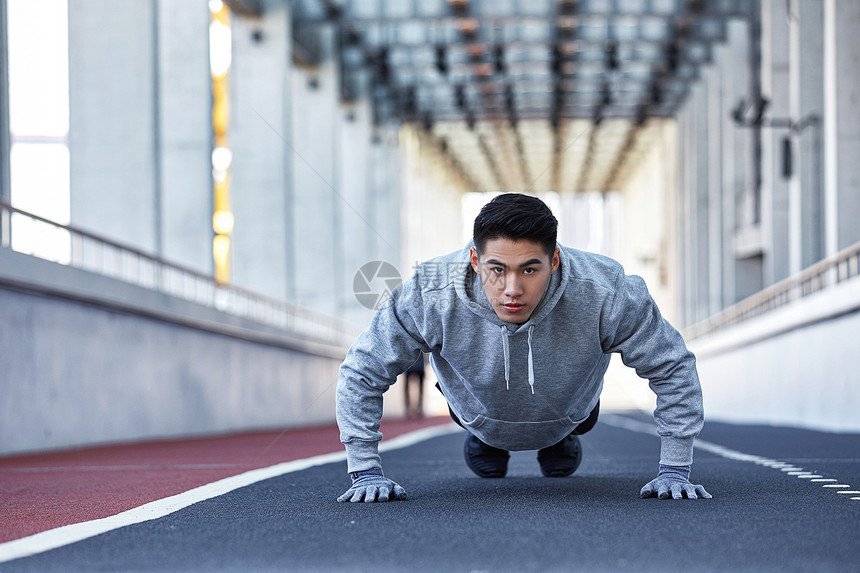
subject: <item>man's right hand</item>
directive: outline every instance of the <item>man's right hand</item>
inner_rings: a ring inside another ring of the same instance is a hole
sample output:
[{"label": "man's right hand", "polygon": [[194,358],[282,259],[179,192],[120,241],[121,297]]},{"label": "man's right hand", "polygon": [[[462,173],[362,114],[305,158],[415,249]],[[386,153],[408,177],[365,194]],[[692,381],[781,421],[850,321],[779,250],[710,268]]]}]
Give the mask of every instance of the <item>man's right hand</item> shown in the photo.
[{"label": "man's right hand", "polygon": [[361,502],[370,503],[378,501],[385,502],[391,500],[407,500],[407,495],[405,489],[390,479],[385,478],[380,467],[352,473],[353,484],[351,488],[337,499],[338,502]]}]

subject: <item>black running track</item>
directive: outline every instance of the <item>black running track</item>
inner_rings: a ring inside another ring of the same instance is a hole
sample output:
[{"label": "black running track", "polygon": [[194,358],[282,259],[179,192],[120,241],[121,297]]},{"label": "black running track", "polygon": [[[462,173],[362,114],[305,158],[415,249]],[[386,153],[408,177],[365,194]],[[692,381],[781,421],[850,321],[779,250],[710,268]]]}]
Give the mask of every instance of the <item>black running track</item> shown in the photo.
[{"label": "black running track", "polygon": [[[344,463],[324,465],[270,479],[191,506],[160,519],[126,527],[67,546],[0,565],[0,571],[334,571],[365,572],[412,571],[454,572],[587,571],[860,572],[860,498],[860,494],[838,493],[860,489],[860,434],[833,434],[794,429],[709,423],[701,435],[702,440],[736,451],[793,465],[788,471],[697,449],[692,478],[715,495],[711,500],[673,500],[639,499],[639,488],[654,476],[660,444],[657,437],[603,422],[583,438],[585,458],[575,476],[558,479],[542,478],[533,452],[514,453],[508,477],[488,480],[474,476],[462,460],[462,430],[382,455],[386,474],[407,488],[409,501],[369,504],[336,503],[335,498],[349,486]],[[649,420],[640,414],[625,414],[625,419]]]}]

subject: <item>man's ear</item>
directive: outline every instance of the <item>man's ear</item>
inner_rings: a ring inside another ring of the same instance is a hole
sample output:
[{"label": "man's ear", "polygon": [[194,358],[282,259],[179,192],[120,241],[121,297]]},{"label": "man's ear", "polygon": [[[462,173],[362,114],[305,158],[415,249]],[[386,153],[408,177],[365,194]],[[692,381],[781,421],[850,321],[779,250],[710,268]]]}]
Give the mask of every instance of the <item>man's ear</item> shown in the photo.
[{"label": "man's ear", "polygon": [[560,264],[560,249],[557,247],[554,252],[551,263],[552,267],[551,274],[554,274],[557,270]]},{"label": "man's ear", "polygon": [[470,258],[471,264],[473,269],[476,274],[480,274],[479,267],[479,258],[475,247],[470,247]]}]

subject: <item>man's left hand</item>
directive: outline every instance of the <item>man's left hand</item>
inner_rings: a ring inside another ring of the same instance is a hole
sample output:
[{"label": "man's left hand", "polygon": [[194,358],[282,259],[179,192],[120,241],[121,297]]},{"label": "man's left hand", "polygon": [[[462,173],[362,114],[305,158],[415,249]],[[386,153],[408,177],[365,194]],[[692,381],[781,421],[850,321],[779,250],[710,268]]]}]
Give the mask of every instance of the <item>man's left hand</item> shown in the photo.
[{"label": "man's left hand", "polygon": [[641,498],[656,497],[660,499],[682,499],[713,498],[701,485],[692,484],[689,480],[690,466],[671,466],[660,464],[658,476],[643,487],[640,492]]}]

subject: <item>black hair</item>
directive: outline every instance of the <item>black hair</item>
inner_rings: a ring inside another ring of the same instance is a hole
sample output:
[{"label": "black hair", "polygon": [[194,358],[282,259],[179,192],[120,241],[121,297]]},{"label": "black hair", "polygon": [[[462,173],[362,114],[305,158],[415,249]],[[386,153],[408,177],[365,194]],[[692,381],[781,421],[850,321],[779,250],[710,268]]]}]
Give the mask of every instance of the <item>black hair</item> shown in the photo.
[{"label": "black hair", "polygon": [[475,220],[473,230],[473,240],[479,256],[484,249],[488,240],[502,238],[516,241],[522,239],[539,243],[551,258],[556,247],[557,233],[557,220],[544,202],[535,197],[518,193],[506,193],[496,197],[483,207]]}]

